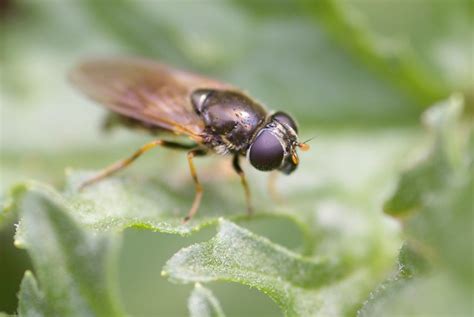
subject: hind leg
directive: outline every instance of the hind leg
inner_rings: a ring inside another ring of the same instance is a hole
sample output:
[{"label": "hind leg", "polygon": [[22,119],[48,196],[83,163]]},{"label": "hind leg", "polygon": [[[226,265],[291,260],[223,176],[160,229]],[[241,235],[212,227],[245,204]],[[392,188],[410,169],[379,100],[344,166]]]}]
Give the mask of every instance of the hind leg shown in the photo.
[{"label": "hind leg", "polygon": [[183,144],[162,140],[155,140],[144,145],[129,157],[125,159],[119,161],[105,168],[89,179],[85,181],[79,186],[79,190],[98,182],[115,173],[125,168],[131,164],[144,153],[158,146],[179,149],[187,149],[194,148],[196,144],[190,145]]}]

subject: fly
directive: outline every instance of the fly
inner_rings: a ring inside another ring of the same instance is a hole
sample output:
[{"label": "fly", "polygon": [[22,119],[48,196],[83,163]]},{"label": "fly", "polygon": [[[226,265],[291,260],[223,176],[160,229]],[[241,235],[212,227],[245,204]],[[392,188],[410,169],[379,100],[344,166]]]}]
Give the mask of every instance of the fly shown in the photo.
[{"label": "fly", "polygon": [[130,59],[100,59],[84,62],[74,69],[70,77],[74,85],[93,100],[100,103],[125,120],[150,131],[162,130],[189,137],[193,144],[186,144],[159,139],[154,140],[144,145],[129,157],[107,167],[80,185],[81,189],[97,182],[129,165],[144,153],[157,146],[186,150],[189,167],[195,186],[195,196],[191,207],[183,222],[189,221],[196,213],[199,207],[203,192],[193,161],[194,157],[207,155],[211,153],[233,157],[233,168],[240,177],[245,194],[248,213],[252,213],[251,195],[245,174],[240,165],[240,157],[247,157],[251,165],[261,171],[277,170],[285,174],[291,174],[300,163],[296,149],[307,150],[309,146],[298,141],[298,128],[292,117],[283,112],[270,113],[262,106],[236,87],[198,75],[175,69],[169,66],[148,60],[128,58]]}]

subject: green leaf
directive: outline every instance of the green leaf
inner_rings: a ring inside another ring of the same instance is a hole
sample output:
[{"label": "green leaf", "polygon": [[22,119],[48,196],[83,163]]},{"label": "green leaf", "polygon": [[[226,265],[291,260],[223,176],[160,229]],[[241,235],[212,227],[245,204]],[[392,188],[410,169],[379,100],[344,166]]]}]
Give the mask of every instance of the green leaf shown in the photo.
[{"label": "green leaf", "polygon": [[382,42],[376,38],[364,24],[351,14],[355,10],[351,11],[347,10],[347,4],[337,2],[333,0],[313,1],[303,1],[302,2],[314,18],[316,22],[323,25],[327,31],[331,33],[332,37],[340,43],[370,69],[375,70],[381,77],[390,81],[395,86],[407,92],[415,98],[419,104],[426,106],[437,100],[446,94],[446,87],[424,69],[420,67],[418,63],[409,56],[396,51],[389,54],[383,51]]},{"label": "green leaf", "polygon": [[430,264],[426,258],[421,255],[418,251],[409,245],[410,244],[405,243],[400,250],[398,258],[398,277],[406,279],[410,279],[417,276],[420,276],[429,272],[430,268]]},{"label": "green leaf", "polygon": [[287,316],[312,316],[319,313],[334,311],[341,313],[346,312],[351,306],[356,304],[360,289],[354,289],[355,284],[360,283],[359,288],[363,285],[360,272],[354,273],[346,264],[326,259],[307,259],[246,230],[226,220],[220,220],[219,230],[217,236],[207,242],[199,243],[183,249],[174,255],[166,264],[161,275],[169,276],[170,281],[185,283],[194,282],[227,281],[236,282],[256,288],[267,295],[276,302]]},{"label": "green leaf", "polygon": [[[437,1],[426,0],[410,1],[380,1],[376,3],[363,0],[344,1],[343,6],[360,25],[364,26],[369,36],[377,40],[379,50],[383,51],[388,58],[392,55],[402,55],[405,59],[393,61],[393,65],[408,66],[415,71],[420,72],[425,83],[419,83],[426,87],[440,85],[444,86],[444,90],[462,91],[468,94],[474,83],[472,75],[473,66],[472,53],[472,45],[474,37],[474,13],[471,0]],[[350,41],[352,37],[345,37]],[[403,65],[406,61],[411,63]]]},{"label": "green leaf", "polygon": [[[40,192],[67,207],[65,211],[82,225],[94,230],[118,232],[130,227],[146,229],[159,232],[183,235],[188,235],[203,228],[217,223],[218,217],[229,213],[229,218],[237,220],[244,220],[248,219],[243,202],[243,198],[232,193],[233,185],[219,191],[207,190],[205,195],[214,196],[218,195],[222,197],[211,200],[205,199],[200,208],[200,212],[188,223],[183,225],[182,221],[190,206],[194,192],[194,187],[189,187],[189,194],[184,194],[166,186],[158,179],[145,179],[130,181],[125,178],[109,178],[82,191],[77,190],[79,184],[93,174],[89,172],[69,172],[68,183],[63,193],[59,192],[52,187],[42,183],[31,181],[20,183],[13,187],[7,197],[2,214],[7,215],[18,208],[17,204],[27,192]],[[282,218],[295,223],[305,233],[308,229],[306,225],[293,216],[284,214],[259,212],[253,219],[268,218]],[[23,245],[25,229],[21,222],[17,229],[16,240],[17,245]],[[222,208],[222,201],[226,201],[226,209]],[[232,211],[241,209],[241,214]]]},{"label": "green leaf", "polygon": [[341,273],[340,268],[335,264],[331,264],[328,260],[310,261],[284,248],[272,243],[267,239],[256,235],[224,219],[220,219],[218,235],[210,241],[192,246],[179,252],[168,261],[162,274],[170,275],[171,280],[180,281],[208,282],[224,277],[236,276],[233,278],[244,281],[257,280],[260,274],[266,289],[272,289],[272,283],[280,277],[280,283],[288,283],[303,288],[312,288],[320,286],[339,278]]},{"label": "green leaf", "polygon": [[358,313],[358,317],[368,317],[385,316],[389,317],[410,316],[454,316],[465,317],[472,316],[472,301],[471,292],[461,288],[446,274],[440,273],[441,274],[430,275],[408,280],[395,280],[381,284]]},{"label": "green leaf", "polygon": [[214,296],[210,290],[204,287],[200,284],[196,283],[194,288],[189,298],[188,302],[188,306],[190,314],[190,317],[226,317],[218,301]]},{"label": "green leaf", "polygon": [[474,289],[474,258],[469,256],[472,252],[472,242],[474,238],[472,227],[474,220],[474,197],[473,193],[474,185],[474,169],[472,163],[473,156],[471,156],[469,165],[458,170],[450,177],[445,179],[446,188],[431,193],[432,195],[417,215],[407,221],[405,228],[408,238],[419,245],[419,252],[430,257],[431,262],[442,270],[450,273],[459,283]]},{"label": "green leaf", "polygon": [[114,275],[113,269],[116,247],[112,238],[103,234],[93,233],[79,228],[64,209],[68,209],[59,201],[55,201],[44,192],[30,191],[24,196],[19,205],[21,220],[24,230],[23,239],[23,245],[30,255],[34,266],[38,281],[38,286],[30,273],[25,274],[20,295],[20,311],[28,315],[32,314],[37,311],[43,312],[47,316],[81,316],[88,315],[111,316],[118,316],[123,315],[116,300],[113,281]]},{"label": "green leaf", "polygon": [[393,299],[395,297],[411,285],[412,279],[418,277],[423,274],[425,274],[429,265],[426,260],[408,245],[404,244],[401,249],[398,259],[398,267],[393,276],[383,282],[373,291],[371,293],[358,312],[358,317],[373,316],[387,315],[387,306]]},{"label": "green leaf", "polygon": [[[370,296],[359,312],[360,316],[437,315],[467,316],[472,314],[472,299],[470,295],[474,290],[474,259],[472,255],[472,225],[474,221],[474,144],[474,136],[472,126],[464,127],[459,120],[459,115],[462,109],[462,101],[456,96],[428,110],[425,116],[434,133],[433,147],[426,158],[409,171],[404,173],[393,197],[387,202],[388,210],[396,216],[404,215],[404,231],[407,241],[400,252],[398,269],[394,276],[382,283]],[[405,214],[406,206],[416,207],[411,214]],[[417,301],[408,301],[415,293]]]},{"label": "green leaf", "polygon": [[435,137],[435,141],[426,158],[420,162],[413,168],[408,170],[402,174],[396,191],[390,199],[385,203],[384,208],[385,212],[393,216],[402,217],[423,206],[425,200],[429,198],[430,194],[435,191],[445,187],[447,178],[449,178],[460,158],[459,148],[457,148],[456,135],[453,135],[453,127],[459,119],[462,112],[463,101],[461,96],[453,95],[448,101],[439,103],[428,110],[424,116],[426,123]]},{"label": "green leaf", "polygon": [[[137,227],[152,230],[187,235],[207,225],[215,224],[220,216],[237,221],[251,227],[261,219],[280,218],[296,223],[306,240],[304,251],[307,255],[315,254],[336,259],[345,259],[354,266],[358,266],[358,270],[339,283],[329,285],[321,292],[303,292],[310,302],[316,298],[322,312],[336,310],[350,315],[354,311],[357,300],[363,298],[391,262],[398,244],[396,231],[387,227],[371,197],[391,175],[387,170],[387,164],[391,164],[410,146],[405,144],[417,139],[411,132],[394,137],[392,133],[380,133],[369,139],[367,132],[338,133],[320,132],[317,151],[302,154],[302,162],[297,174],[292,177],[280,177],[278,185],[288,203],[274,206],[268,196],[265,184],[265,175],[248,170],[257,207],[255,215],[247,221],[242,189],[236,176],[230,170],[222,169],[225,174],[205,183],[205,193],[201,209],[193,221],[183,226],[181,221],[193,198],[194,188],[185,165],[177,163],[170,172],[169,162],[178,160],[157,160],[151,156],[144,158],[128,171],[87,188],[82,192],[76,192],[77,184],[91,174],[83,172],[69,172],[65,191],[60,192],[47,185],[35,182],[23,183],[12,190],[10,210],[17,210],[22,196],[30,192],[39,192],[67,207],[65,211],[81,226],[101,232],[120,231],[128,227]],[[335,164],[333,157],[349,157],[359,168],[355,171],[342,160]],[[25,226],[21,222],[17,234],[17,244],[24,244]],[[210,160],[212,170],[206,172],[205,164],[200,175],[216,175],[214,161]],[[288,232],[284,231],[274,236],[279,241],[285,241]],[[158,176],[149,176],[151,169]],[[315,205],[314,195],[318,195],[319,199]],[[144,168],[146,174],[137,168]],[[299,240],[289,236],[288,239]]]},{"label": "green leaf", "polygon": [[45,309],[45,301],[44,294],[40,291],[38,287],[37,282],[32,272],[26,271],[20,286],[19,301],[18,308],[18,312],[20,316],[46,316],[47,312]]}]

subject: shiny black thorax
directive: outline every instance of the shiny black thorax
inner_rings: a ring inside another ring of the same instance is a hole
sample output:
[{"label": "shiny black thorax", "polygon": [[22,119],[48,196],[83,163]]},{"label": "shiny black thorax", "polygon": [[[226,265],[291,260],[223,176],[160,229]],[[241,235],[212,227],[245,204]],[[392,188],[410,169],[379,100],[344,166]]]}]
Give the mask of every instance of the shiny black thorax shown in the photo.
[{"label": "shiny black thorax", "polygon": [[238,92],[201,89],[194,92],[191,97],[194,108],[197,113],[202,119],[205,125],[204,135],[204,144],[209,147],[213,148],[219,154],[245,154],[256,132],[264,125],[267,118],[267,112],[262,106],[243,94]]}]

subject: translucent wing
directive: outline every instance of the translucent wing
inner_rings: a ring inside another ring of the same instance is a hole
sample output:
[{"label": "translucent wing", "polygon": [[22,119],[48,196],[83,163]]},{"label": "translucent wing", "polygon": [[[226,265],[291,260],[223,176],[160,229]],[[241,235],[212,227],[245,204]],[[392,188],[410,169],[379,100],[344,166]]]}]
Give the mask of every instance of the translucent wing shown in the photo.
[{"label": "translucent wing", "polygon": [[71,73],[71,80],[77,87],[92,99],[106,106],[111,110],[124,116],[128,117],[178,133],[183,133],[193,137],[198,138],[204,127],[202,120],[194,111],[190,97],[193,91],[199,88],[237,90],[232,86],[197,75],[174,69],[166,65],[143,59],[112,59],[91,60],[81,64]]}]

